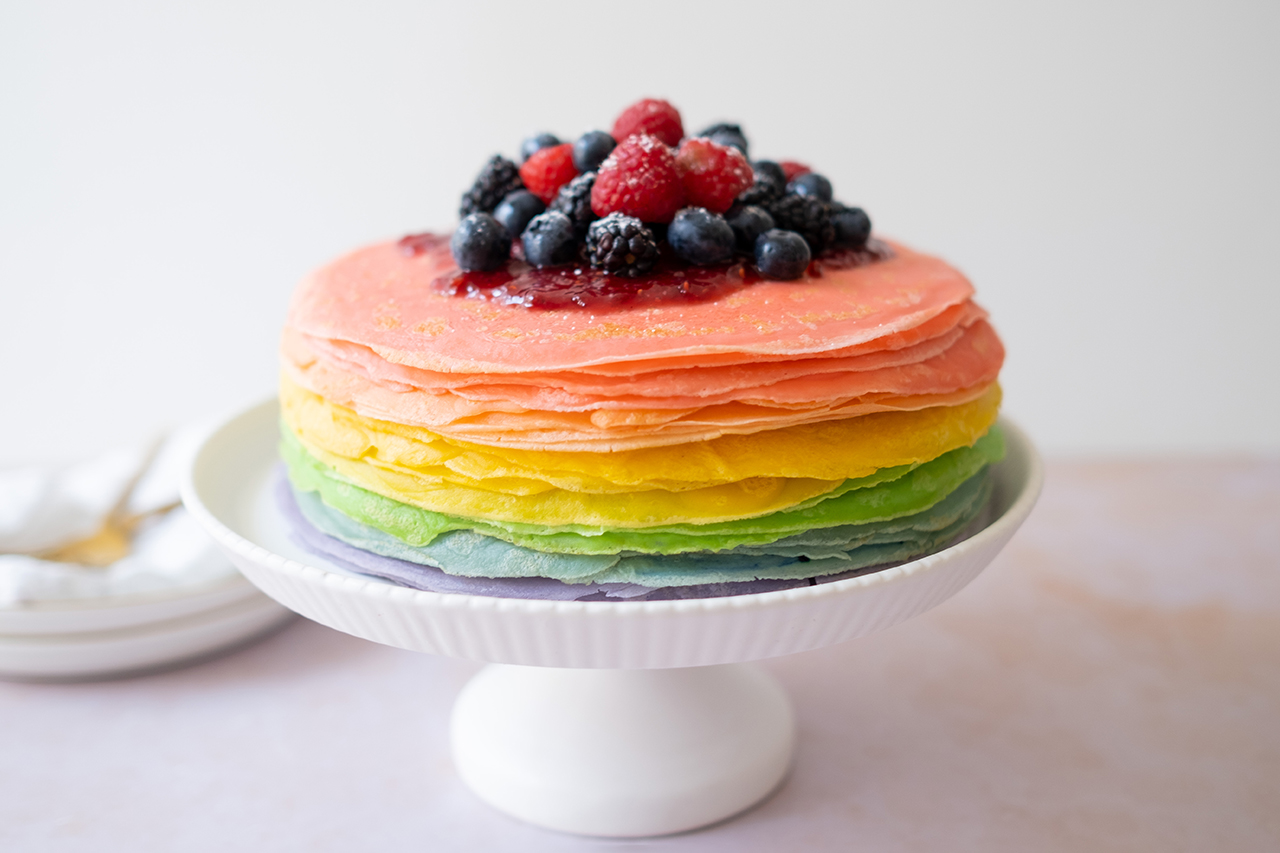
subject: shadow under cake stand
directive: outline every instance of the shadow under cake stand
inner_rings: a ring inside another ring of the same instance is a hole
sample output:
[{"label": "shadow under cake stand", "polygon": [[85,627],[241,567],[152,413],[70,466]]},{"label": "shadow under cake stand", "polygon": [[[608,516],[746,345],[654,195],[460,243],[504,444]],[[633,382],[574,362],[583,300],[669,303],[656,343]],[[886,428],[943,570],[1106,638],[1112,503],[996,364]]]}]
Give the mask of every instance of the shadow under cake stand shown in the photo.
[{"label": "shadow under cake stand", "polygon": [[1009,453],[996,467],[990,523],[977,534],[945,550],[889,569],[838,581],[766,593],[703,599],[627,602],[550,601],[421,592],[346,571],[296,546],[273,495],[279,410],[272,400],[227,421],[203,444],[184,487],[185,504],[250,580],[275,600],[312,620],[358,637],[409,650],[489,662],[464,688],[455,704],[451,726],[452,753],[460,776],[485,802],[528,823],[574,833],[605,836],[653,836],[695,829],[737,814],[768,796],[785,777],[793,753],[794,727],[790,702],[776,681],[747,662],[824,647],[882,630],[937,606],[963,588],[988,565],[1030,513],[1043,484],[1041,462],[1024,433],[1002,420]]}]

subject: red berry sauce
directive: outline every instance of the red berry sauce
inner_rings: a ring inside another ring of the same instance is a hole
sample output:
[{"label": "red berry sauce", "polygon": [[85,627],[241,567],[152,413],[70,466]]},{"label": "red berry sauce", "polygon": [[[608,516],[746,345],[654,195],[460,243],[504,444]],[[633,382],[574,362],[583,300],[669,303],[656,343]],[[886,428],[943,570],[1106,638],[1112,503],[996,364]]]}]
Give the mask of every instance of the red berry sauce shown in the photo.
[{"label": "red berry sauce", "polygon": [[876,238],[870,238],[864,247],[857,249],[840,248],[827,250],[811,261],[806,273],[806,278],[820,278],[825,270],[833,271],[856,268],[892,258],[895,254],[888,244]]},{"label": "red berry sauce", "polygon": [[[746,260],[710,267],[691,266],[679,261],[665,244],[660,244],[663,253],[653,272],[637,278],[617,277],[583,263],[536,269],[522,259],[513,257],[503,269],[487,272],[453,270],[432,282],[432,290],[448,296],[482,299],[496,303],[535,309],[581,308],[596,311],[677,302],[697,302],[717,299],[763,279],[752,263]],[[860,267],[893,257],[892,249],[882,241],[871,239],[863,249],[831,249],[812,261],[803,280],[822,277],[824,272]],[[412,257],[429,253],[444,258],[449,257],[449,238],[440,234],[407,235],[398,242],[401,251]]]},{"label": "red berry sauce", "polygon": [[435,251],[443,250],[445,254],[449,253],[450,236],[431,233],[409,234],[397,241],[397,246],[403,254],[412,257]]},{"label": "red berry sauce", "polygon": [[502,304],[541,309],[584,308],[598,311],[644,304],[703,301],[720,297],[761,279],[752,265],[741,262],[726,266],[696,267],[670,261],[664,256],[650,274],[635,278],[615,276],[583,264],[535,268],[521,260],[512,259],[504,269],[490,272],[455,271],[434,281],[431,288],[443,294],[484,299]]}]

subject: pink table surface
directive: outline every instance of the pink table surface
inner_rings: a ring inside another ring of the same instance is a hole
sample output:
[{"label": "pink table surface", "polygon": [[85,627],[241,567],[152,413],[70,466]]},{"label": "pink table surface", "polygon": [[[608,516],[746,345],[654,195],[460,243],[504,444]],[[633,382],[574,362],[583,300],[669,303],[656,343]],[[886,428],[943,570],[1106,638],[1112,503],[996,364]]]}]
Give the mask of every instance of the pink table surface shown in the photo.
[{"label": "pink table surface", "polygon": [[799,717],[799,748],[792,776],[771,800],[735,820],[699,832],[658,840],[608,841],[557,835],[516,823],[479,803],[458,781],[448,756],[447,721],[452,699],[477,665],[385,648],[302,621],[254,646],[188,669],[122,681],[72,685],[0,684],[0,849],[8,851],[444,850],[935,851],[1255,851],[1280,849],[1280,460],[1174,460],[1053,463],[1040,506],[1003,555],[969,589],[929,614],[873,637],[764,664],[790,689]]}]

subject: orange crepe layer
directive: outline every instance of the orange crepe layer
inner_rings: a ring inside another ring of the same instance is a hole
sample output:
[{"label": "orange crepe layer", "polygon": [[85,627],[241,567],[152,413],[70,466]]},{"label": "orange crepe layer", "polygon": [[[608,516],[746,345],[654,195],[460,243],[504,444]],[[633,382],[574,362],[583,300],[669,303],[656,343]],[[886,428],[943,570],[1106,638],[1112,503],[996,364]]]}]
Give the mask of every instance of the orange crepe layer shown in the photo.
[{"label": "orange crepe layer", "polygon": [[781,408],[734,402],[695,410],[562,412],[521,410],[509,411],[493,410],[454,420],[445,420],[434,400],[420,412],[411,405],[431,397],[424,393],[413,395],[387,389],[356,377],[317,365],[304,373],[286,363],[282,382],[293,382],[364,417],[428,428],[446,438],[480,444],[535,450],[559,449],[603,452],[646,448],[709,440],[726,435],[747,435],[763,431],[892,411],[912,411],[938,406],[959,405],[980,398],[996,383],[992,381],[950,393],[909,395],[878,394],[804,408]]},{"label": "orange crepe layer", "polygon": [[[968,302],[974,289],[963,275],[938,259],[895,245],[896,257],[863,267],[825,272],[821,277],[794,282],[758,282],[719,299],[702,302],[676,302],[597,314],[584,310],[532,310],[436,293],[430,283],[455,268],[449,258],[433,251],[411,257],[389,242],[358,250],[309,276],[295,292],[286,325],[305,336],[364,346],[388,362],[440,373],[522,374],[594,369],[604,374],[625,374],[641,367],[647,371],[801,358],[837,353],[888,338],[892,350],[894,339]],[[959,312],[954,311],[946,328],[957,325]]]}]

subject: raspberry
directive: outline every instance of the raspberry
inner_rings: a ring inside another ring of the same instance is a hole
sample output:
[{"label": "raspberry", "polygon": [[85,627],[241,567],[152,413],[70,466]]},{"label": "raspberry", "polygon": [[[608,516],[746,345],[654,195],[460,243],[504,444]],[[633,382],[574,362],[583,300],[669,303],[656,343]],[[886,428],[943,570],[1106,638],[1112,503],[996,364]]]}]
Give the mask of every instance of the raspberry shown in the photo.
[{"label": "raspberry", "polygon": [[778,165],[780,166],[784,173],[786,182],[790,182],[800,175],[806,174],[812,171],[810,167],[804,164],[794,161],[780,161]]},{"label": "raspberry", "polygon": [[560,188],[574,178],[577,174],[572,155],[572,144],[566,143],[540,149],[532,154],[529,158],[519,169],[520,177],[526,188],[546,204],[551,202],[556,196]]},{"label": "raspberry", "polygon": [[754,180],[752,168],[744,156],[735,148],[719,144],[705,138],[694,138],[685,141],[676,156],[675,161],[688,205],[704,208],[714,213],[723,213],[729,209],[738,195],[752,185]]},{"label": "raspberry", "polygon": [[670,222],[676,211],[684,205],[684,194],[674,157],[669,149],[657,137],[641,134],[629,138],[619,144],[602,164],[591,193],[591,208],[599,217],[619,212],[646,222]]},{"label": "raspberry", "polygon": [[667,145],[674,147],[679,143],[684,134],[680,116],[676,108],[666,101],[655,99],[644,99],[626,108],[615,122],[612,131],[612,137],[620,143],[632,135],[645,134],[655,136]]}]

